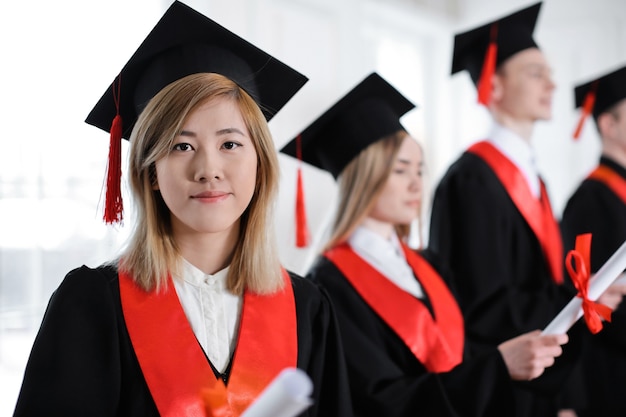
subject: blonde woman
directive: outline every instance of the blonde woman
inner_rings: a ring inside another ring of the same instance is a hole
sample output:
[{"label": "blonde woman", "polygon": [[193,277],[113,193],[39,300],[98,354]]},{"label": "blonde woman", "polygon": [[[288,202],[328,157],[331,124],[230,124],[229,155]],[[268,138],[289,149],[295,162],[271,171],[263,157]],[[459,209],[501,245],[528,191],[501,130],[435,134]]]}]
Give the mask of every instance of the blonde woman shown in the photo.
[{"label": "blonde woman", "polygon": [[[399,118],[414,106],[375,72],[354,88],[301,133],[302,159],[332,174],[339,182],[339,203],[329,242],[307,276],[325,288],[334,304],[344,345],[355,416],[515,416],[515,406],[512,400],[512,380],[534,380],[562,353],[561,345],[567,341],[567,335],[541,337],[538,331],[519,336],[471,358],[464,356],[466,349],[463,318],[453,295],[438,272],[442,267],[428,251],[415,252],[406,245],[410,224],[417,218],[422,200],[422,180],[423,158],[421,148],[400,124]],[[294,142],[282,150],[293,156]]]},{"label": "blonde woman", "polygon": [[[351,415],[342,352],[329,300],[311,283],[281,269],[272,232],[272,208],[278,185],[278,161],[266,120],[298,90],[306,79],[181,3],[174,3],[120,75],[121,98],[146,106],[134,118],[128,102],[120,101],[120,111],[127,126],[131,126],[129,171],[130,189],[137,211],[129,244],[115,262],[92,269],[84,266],[70,272],[53,295],[31,353],[15,412],[16,416],[162,416],[240,415],[282,369],[295,366],[307,371],[314,383],[313,404],[302,416]],[[107,102],[106,94],[87,121],[100,126]],[[190,33],[200,37],[189,40]],[[279,85],[290,79],[291,85]]]}]

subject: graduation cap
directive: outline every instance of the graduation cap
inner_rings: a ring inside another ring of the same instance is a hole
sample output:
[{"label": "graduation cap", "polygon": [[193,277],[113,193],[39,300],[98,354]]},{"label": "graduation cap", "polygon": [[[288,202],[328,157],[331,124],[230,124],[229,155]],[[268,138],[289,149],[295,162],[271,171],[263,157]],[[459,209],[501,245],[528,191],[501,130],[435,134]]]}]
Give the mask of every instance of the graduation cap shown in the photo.
[{"label": "graduation cap", "polygon": [[111,133],[105,212],[105,222],[112,223],[121,220],[121,194],[120,190],[121,164],[120,150],[122,137],[128,139],[139,115],[151,98],[167,85],[181,78],[196,73],[217,73],[225,76],[235,82],[249,94],[259,106],[268,122],[306,82],[308,78],[181,2],[175,1],[168,9],[129,60],[89,114],[85,122]]},{"label": "graduation cap", "polygon": [[320,169],[327,171],[336,179],[349,162],[371,144],[388,135],[404,129],[399,120],[404,114],[416,106],[406,98],[377,73],[372,73],[327,110],[280,150],[280,152],[297,158],[297,141],[301,141],[301,160]]},{"label": "graduation cap", "polygon": [[468,31],[455,35],[454,42],[453,58],[451,74],[467,70],[478,89],[478,101],[483,104],[488,105],[490,100],[491,80],[496,68],[517,53],[526,49],[538,47],[533,37],[533,33],[542,3],[540,2],[531,6]]},{"label": "graduation cap", "polygon": [[[406,98],[377,73],[372,73],[333,105],[279,151],[285,154],[291,156],[330,173],[336,179],[347,165],[362,151],[373,143],[400,130],[405,130],[398,119],[416,106]],[[296,244],[300,247],[306,246],[308,239],[302,187],[301,171],[298,167],[296,215],[297,229]]]},{"label": "graduation cap", "polygon": [[582,107],[581,116],[573,136],[576,140],[580,135],[584,122],[591,113],[595,120],[603,113],[622,100],[626,98],[626,66],[619,69],[601,76],[595,79],[579,85],[575,87],[574,91],[575,99],[575,108]]}]

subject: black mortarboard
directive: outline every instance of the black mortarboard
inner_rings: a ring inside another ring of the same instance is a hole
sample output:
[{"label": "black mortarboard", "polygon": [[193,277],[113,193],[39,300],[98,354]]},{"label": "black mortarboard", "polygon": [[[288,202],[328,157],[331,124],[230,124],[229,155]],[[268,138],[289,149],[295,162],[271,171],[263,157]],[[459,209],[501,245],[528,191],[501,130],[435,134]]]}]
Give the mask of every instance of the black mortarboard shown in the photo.
[{"label": "black mortarboard", "polygon": [[107,171],[106,197],[104,219],[107,224],[121,221],[123,212],[120,186],[121,174],[120,138],[129,138],[138,116],[150,99],[170,83],[194,73],[217,73],[225,76],[238,84],[256,101],[268,122],[306,82],[308,78],[181,2],[175,0],[126,64],[87,117],[86,122],[110,133],[109,165]]},{"label": "black mortarboard", "polygon": [[626,67],[622,68],[575,87],[574,91],[575,95],[575,108],[583,107],[580,117],[573,135],[573,139],[578,139],[582,131],[585,121],[591,113],[595,120],[603,113],[622,100],[626,98]]},{"label": "black mortarboard", "polygon": [[595,119],[602,113],[609,109],[620,101],[626,98],[626,66],[621,68],[610,73],[605,74],[593,80],[575,87],[575,108],[582,107],[588,93],[593,91],[595,94],[595,100],[592,112]]},{"label": "black mortarboard", "polygon": [[497,53],[495,57],[495,63],[496,67],[515,54],[523,50],[538,46],[533,38],[533,33],[541,6],[541,2],[468,31],[455,35],[454,41],[453,60],[451,73],[454,74],[464,70],[468,71],[474,83],[478,85],[490,42],[495,41],[497,48]]},{"label": "black mortarboard", "polygon": [[150,99],[166,85],[187,75],[203,72],[219,73],[233,80],[253,97],[269,121],[307,81],[306,77],[256,47],[185,4],[175,0],[123,68],[119,76],[107,90],[88,116],[86,122],[107,131],[111,129],[111,123],[116,115],[115,95],[119,93],[119,110],[123,125],[123,137],[128,139],[138,115]]},{"label": "black mortarboard", "polygon": [[[329,172],[336,178],[350,161],[371,144],[388,135],[404,129],[400,123],[400,117],[416,106],[376,73],[372,73],[300,133],[301,158],[305,162]],[[298,158],[297,137],[282,148],[280,152]]]}]

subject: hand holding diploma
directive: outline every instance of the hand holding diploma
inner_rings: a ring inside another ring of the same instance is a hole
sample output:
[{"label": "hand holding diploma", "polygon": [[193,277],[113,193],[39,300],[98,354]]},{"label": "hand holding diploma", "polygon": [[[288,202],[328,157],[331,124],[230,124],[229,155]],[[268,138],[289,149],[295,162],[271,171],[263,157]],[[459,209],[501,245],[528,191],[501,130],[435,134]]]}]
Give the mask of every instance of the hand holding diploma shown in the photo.
[{"label": "hand holding diploma", "polygon": [[614,310],[620,305],[626,292],[626,274],[622,274],[614,283],[610,285],[604,293],[596,301],[607,306]]},{"label": "hand holding diploma", "polygon": [[[600,330],[602,326],[600,317],[607,319],[605,315],[610,308],[594,303],[620,276],[626,267],[626,241],[618,249],[597,272],[593,277],[589,278],[589,247],[591,239],[591,234],[577,236],[576,250],[568,252],[567,267],[580,293],[570,301],[543,331],[543,334],[555,334],[566,333],[577,320],[585,313],[585,318],[592,333]],[[574,271],[569,261],[573,258],[575,262],[576,270]]]},{"label": "hand holding diploma", "polygon": [[561,346],[568,342],[568,334],[542,335],[539,330],[529,332],[508,340],[497,346],[504,361],[510,376],[512,380],[526,381],[534,379],[540,376],[546,368],[551,366],[555,363],[555,358],[562,354],[562,350]]}]

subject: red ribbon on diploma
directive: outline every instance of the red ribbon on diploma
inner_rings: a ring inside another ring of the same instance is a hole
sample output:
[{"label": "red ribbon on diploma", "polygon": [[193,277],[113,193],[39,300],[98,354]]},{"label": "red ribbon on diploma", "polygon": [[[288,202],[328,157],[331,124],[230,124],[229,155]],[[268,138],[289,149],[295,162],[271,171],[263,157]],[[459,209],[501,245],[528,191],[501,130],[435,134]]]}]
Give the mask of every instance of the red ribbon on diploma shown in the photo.
[{"label": "red ribbon on diploma", "polygon": [[[603,326],[601,317],[610,323],[612,310],[607,306],[593,301],[588,298],[588,293],[590,274],[590,259],[591,233],[587,233],[576,236],[575,249],[569,251],[566,258],[566,268],[578,292],[577,296],[583,299],[582,306],[585,320],[588,327],[593,334],[599,333]],[[572,266],[572,258],[574,262]]]}]

